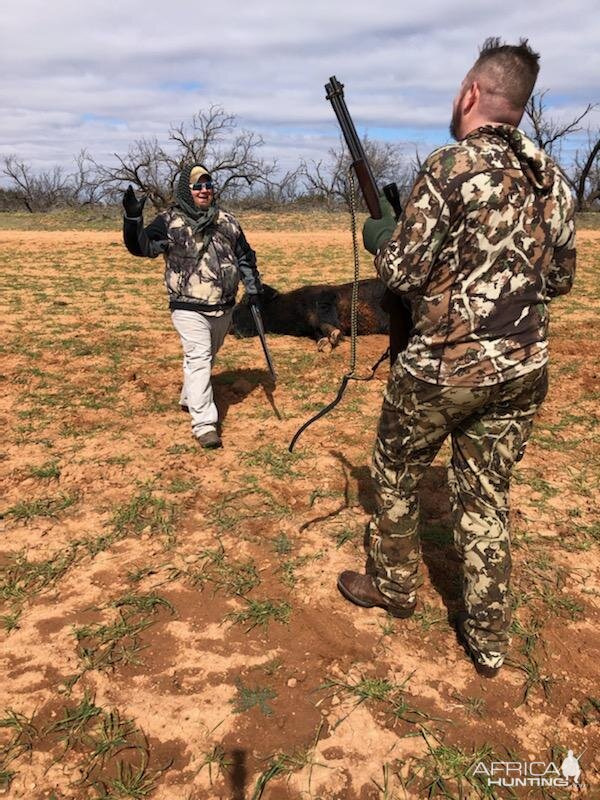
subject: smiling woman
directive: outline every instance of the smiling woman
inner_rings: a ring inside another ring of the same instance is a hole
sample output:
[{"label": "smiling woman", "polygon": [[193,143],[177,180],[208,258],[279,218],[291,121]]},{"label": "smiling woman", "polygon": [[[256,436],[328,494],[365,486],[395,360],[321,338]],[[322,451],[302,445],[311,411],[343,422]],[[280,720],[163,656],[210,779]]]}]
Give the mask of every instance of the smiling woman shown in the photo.
[{"label": "smiling woman", "polygon": [[221,447],[221,440],[217,430],[218,416],[210,381],[212,364],[229,328],[231,316],[240,277],[252,302],[256,303],[261,287],[254,251],[249,246],[239,223],[232,215],[220,209],[215,201],[213,183],[208,169],[199,163],[183,167],[179,180],[175,205],[157,216],[151,224],[144,229],[142,216],[145,199],[138,202],[131,186],[126,191],[123,202],[125,210],[124,241],[132,255],[153,258],[162,253],[165,259],[165,283],[168,293],[173,325],[180,336],[184,354],[183,368],[184,380],[179,404],[190,413],[193,433],[202,447]]}]

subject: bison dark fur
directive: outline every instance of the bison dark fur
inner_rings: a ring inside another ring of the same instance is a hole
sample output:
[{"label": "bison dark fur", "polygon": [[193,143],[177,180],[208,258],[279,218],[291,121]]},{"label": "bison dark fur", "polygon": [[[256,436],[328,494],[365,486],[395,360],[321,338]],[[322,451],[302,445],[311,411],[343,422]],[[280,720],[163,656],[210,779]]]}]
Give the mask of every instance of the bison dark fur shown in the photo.
[{"label": "bison dark fur", "polygon": [[[265,284],[261,304],[261,312],[266,332],[315,338],[321,348],[328,343],[335,346],[342,336],[350,334],[352,282],[339,285],[322,284],[305,286],[288,292],[281,292]],[[380,308],[385,286],[377,279],[367,279],[359,282],[358,307],[358,333],[362,335],[389,333],[389,316]],[[257,335],[246,295],[233,310],[232,331],[236,336],[243,338]]]}]

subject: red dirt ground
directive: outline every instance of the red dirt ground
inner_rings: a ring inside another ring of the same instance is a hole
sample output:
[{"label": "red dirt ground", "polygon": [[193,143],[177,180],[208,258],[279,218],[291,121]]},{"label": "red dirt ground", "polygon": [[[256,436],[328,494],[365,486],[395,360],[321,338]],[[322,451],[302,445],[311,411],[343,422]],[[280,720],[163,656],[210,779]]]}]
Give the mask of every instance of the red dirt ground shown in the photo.
[{"label": "red dirt ground", "polygon": [[[459,565],[452,548],[444,448],[425,479],[423,489],[423,584],[417,617],[404,621],[351,606],[335,591],[337,573],[364,565],[363,534],[373,503],[368,466],[386,374],[385,365],[371,382],[351,385],[341,406],[306,432],[292,458],[285,449],[299,424],[334,396],[350,355],[347,341],[329,354],[318,353],[313,341],[272,336],[270,340],[280,379],[274,390],[266,377],[258,342],[228,337],[215,368],[214,386],[223,424],[223,451],[199,451],[177,403],[181,374],[179,344],[165,308],[158,262],[135,260],[124,252],[118,232],[0,232],[1,260],[5,280],[0,411],[5,433],[0,448],[3,535],[0,553],[0,671],[0,786],[10,798],[152,797],[159,800],[340,798],[506,797],[483,789],[471,773],[477,760],[560,761],[568,748],[580,754],[586,797],[596,797],[600,766],[598,507],[599,456],[598,399],[599,232],[581,232],[579,273],[575,291],[552,308],[552,385],[524,459],[516,470],[512,496],[514,635],[510,662],[492,683],[479,677],[457,643],[449,619],[460,605]],[[259,231],[247,230],[266,282],[286,289],[308,282],[350,280],[350,240],[348,232]],[[131,722],[101,755],[96,754],[109,713]],[[364,370],[383,353],[385,338],[361,338],[358,357]],[[87,697],[96,712],[79,728],[56,725]],[[270,618],[266,625],[235,620],[235,613],[253,610]],[[127,625],[108,634],[97,626],[121,620]],[[535,789],[518,797],[544,797]]]}]

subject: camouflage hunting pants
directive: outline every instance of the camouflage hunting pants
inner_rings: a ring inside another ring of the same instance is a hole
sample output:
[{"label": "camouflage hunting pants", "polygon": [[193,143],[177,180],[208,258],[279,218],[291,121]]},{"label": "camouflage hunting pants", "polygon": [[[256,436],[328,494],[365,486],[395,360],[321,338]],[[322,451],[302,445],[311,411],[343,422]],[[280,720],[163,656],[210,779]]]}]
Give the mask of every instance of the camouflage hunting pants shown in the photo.
[{"label": "camouflage hunting pants", "polygon": [[420,558],[418,485],[424,472],[430,465],[446,437],[451,435],[452,449],[449,482],[454,519],[454,542],[463,564],[463,595],[467,618],[464,632],[477,659],[489,666],[499,666],[503,661],[509,642],[510,611],[508,593],[511,564],[508,524],[508,490],[512,468],[531,431],[534,417],[547,392],[547,373],[545,367],[513,380],[493,386],[477,387],[441,386],[420,381],[397,364],[390,374],[380,419],[372,466],[376,495],[376,512],[369,526],[369,548],[378,588],[395,606],[408,607],[415,603]]}]

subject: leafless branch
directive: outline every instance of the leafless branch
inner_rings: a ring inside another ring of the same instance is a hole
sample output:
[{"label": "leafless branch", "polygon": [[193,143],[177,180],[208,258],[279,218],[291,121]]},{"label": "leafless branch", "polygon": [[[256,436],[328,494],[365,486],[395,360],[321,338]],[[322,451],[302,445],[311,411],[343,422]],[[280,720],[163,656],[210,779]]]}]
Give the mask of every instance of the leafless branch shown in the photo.
[{"label": "leafless branch", "polygon": [[531,126],[533,139],[539,147],[550,155],[555,155],[561,143],[564,138],[581,130],[581,122],[598,104],[588,103],[585,109],[568,122],[561,122],[549,116],[545,100],[548,90],[532,93],[525,110],[525,116]]},{"label": "leafless branch", "polygon": [[573,173],[573,183],[575,190],[577,211],[592,210],[600,204],[600,129],[593,132],[588,129],[588,145],[582,152],[578,151],[576,155]]},{"label": "leafless branch", "polygon": [[[351,193],[349,173],[351,161],[342,138],[336,147],[330,149],[328,159],[301,163],[300,173],[308,192],[317,199],[323,201],[331,208],[341,204],[349,206]],[[399,145],[370,139],[366,136],[361,140],[377,184],[381,187],[388,183],[397,182],[402,197],[406,196],[411,184],[414,172],[404,155]],[[361,205],[360,192],[356,191]]]}]

